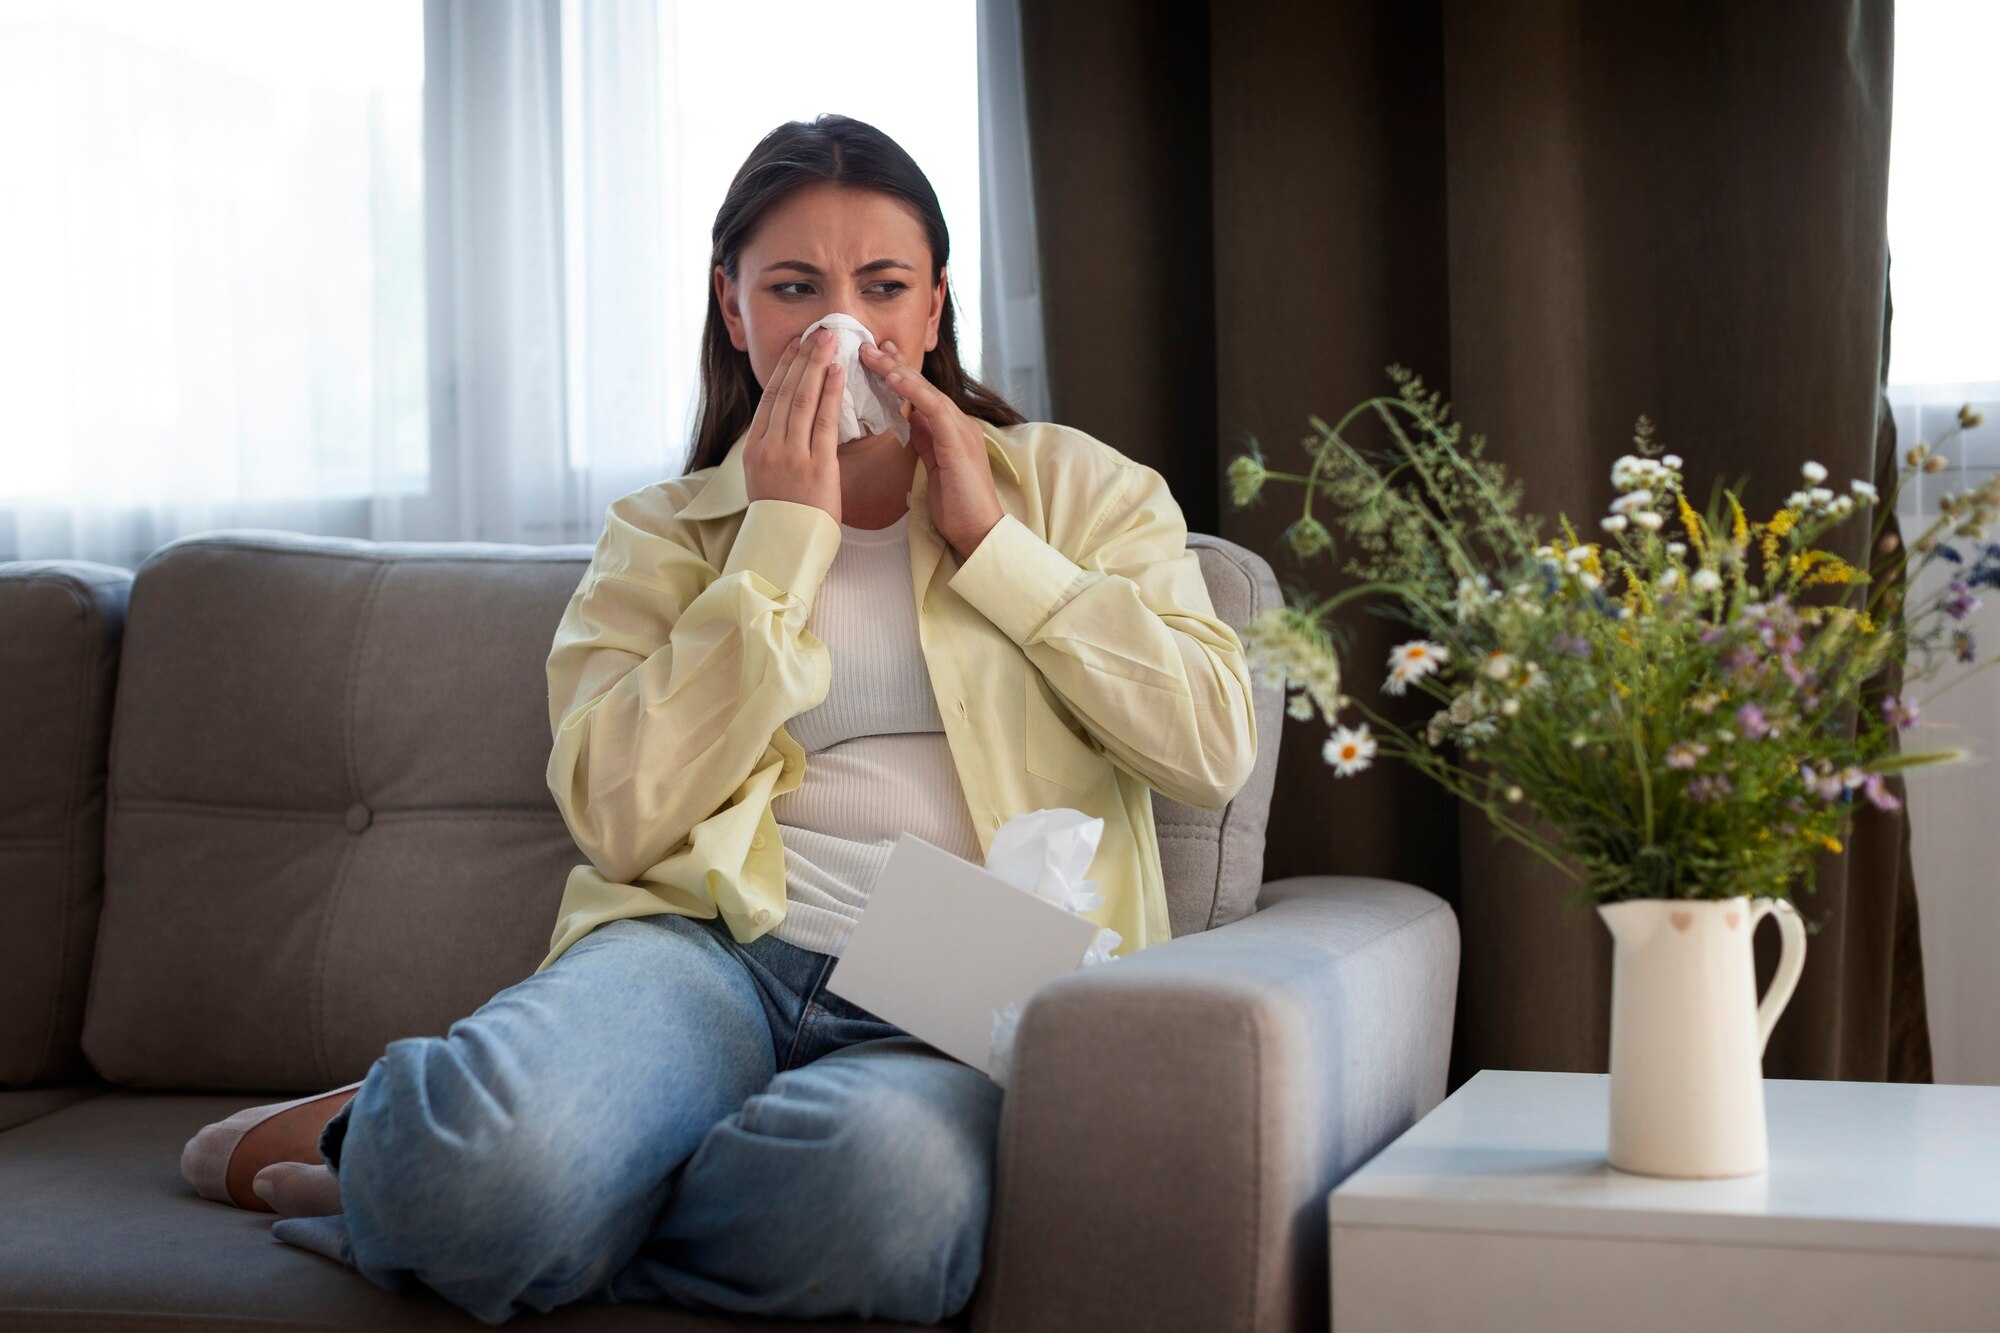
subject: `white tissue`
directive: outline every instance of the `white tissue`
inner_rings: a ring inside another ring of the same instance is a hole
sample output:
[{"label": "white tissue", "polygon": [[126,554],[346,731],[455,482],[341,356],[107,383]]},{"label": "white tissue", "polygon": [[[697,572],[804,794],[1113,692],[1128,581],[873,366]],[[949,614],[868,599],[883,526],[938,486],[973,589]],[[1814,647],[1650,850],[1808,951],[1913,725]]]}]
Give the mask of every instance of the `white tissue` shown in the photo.
[{"label": "white tissue", "polygon": [[[1105,821],[1071,808],[1049,808],[1019,814],[997,828],[988,849],[984,868],[1016,887],[1079,914],[1100,906],[1103,898],[1095,891],[1095,881],[1084,877],[1100,841]],[[992,1079],[1004,1087],[1010,1071],[1012,1047],[1020,1016],[1019,1005],[1011,1002],[994,1009],[990,1061]],[[1083,965],[1115,961],[1112,952],[1122,940],[1120,932],[1101,927],[1082,961]]]},{"label": "white tissue", "polygon": [[904,412],[904,400],[878,375],[863,364],[860,358],[860,346],[876,344],[872,332],[858,320],[841,312],[825,316],[807,328],[802,338],[811,338],[821,326],[834,330],[837,340],[831,359],[843,367],[844,397],[836,441],[842,445],[852,440],[889,431],[907,448],[911,430]]}]

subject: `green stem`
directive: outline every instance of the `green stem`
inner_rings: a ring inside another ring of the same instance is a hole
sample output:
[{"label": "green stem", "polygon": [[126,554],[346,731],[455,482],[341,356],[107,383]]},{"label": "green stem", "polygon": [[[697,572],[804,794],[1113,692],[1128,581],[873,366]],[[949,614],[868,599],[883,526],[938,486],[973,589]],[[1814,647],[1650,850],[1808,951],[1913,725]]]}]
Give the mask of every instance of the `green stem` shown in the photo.
[{"label": "green stem", "polygon": [[1308,618],[1314,621],[1339,606],[1357,597],[1373,592],[1399,593],[1406,597],[1412,596],[1412,590],[1406,584],[1385,582],[1369,582],[1343,591],[1328,598],[1309,614]]},{"label": "green stem", "polygon": [[1396,742],[1391,754],[1409,763],[1458,798],[1481,809],[1502,833],[1523,845],[1568,877],[1579,882],[1585,880],[1561,858],[1562,846],[1539,837],[1526,827],[1503,813],[1489,800],[1483,798],[1467,784],[1463,770],[1420,749],[1415,740],[1356,698],[1351,703],[1380,733]]}]

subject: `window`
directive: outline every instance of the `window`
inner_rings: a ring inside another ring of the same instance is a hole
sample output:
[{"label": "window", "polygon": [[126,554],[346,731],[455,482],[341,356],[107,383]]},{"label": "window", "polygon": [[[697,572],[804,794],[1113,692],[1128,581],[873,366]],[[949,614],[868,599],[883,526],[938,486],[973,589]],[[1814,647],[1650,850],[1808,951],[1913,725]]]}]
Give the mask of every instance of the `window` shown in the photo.
[{"label": "window", "polygon": [[[874,0],[864,9],[831,10],[806,0],[737,0],[732,4],[664,3],[660,23],[663,178],[670,182],[663,241],[672,310],[666,370],[683,442],[691,435],[698,392],[699,353],[714,216],[739,165],[761,137],[786,119],[808,121],[821,112],[838,112],[875,125],[909,152],[936,190],[950,232],[949,297],[957,304],[960,356],[970,374],[981,374],[981,273],[978,84],[975,5],[964,0]],[[749,48],[752,33],[770,44]],[[572,450],[578,449],[580,432],[572,430]]]},{"label": "window", "polygon": [[963,361],[981,373],[979,11],[973,0],[887,0],[840,14],[796,0],[556,0],[551,4],[344,0],[340,5],[228,0],[0,0],[0,335],[0,558],[76,558],[134,567],[162,543],[196,532],[248,526],[385,540],[591,543],[616,497],[684,470],[697,406],[713,215],[744,156],[775,125],[833,110],[873,123],[909,150],[936,188],[952,237],[949,271]]},{"label": "window", "polygon": [[[0,1],[0,171],[10,202],[0,213],[0,507],[253,504],[371,494],[382,482],[417,489],[425,485],[426,377],[422,267],[422,12],[401,0],[345,0],[341,5],[274,5],[261,0],[92,0],[88,3]],[[211,514],[251,520],[276,511],[231,507]]]},{"label": "window", "polygon": [[2000,7],[1987,0],[1899,0],[1895,12],[1895,56],[1888,220],[1893,306],[1888,394],[1902,447],[1938,439],[1954,424],[1961,405],[1969,401],[1985,412],[1985,423],[1944,446],[1952,468],[1913,480],[1902,507],[1921,513],[1930,494],[1974,486],[2000,468],[2000,247],[1992,239],[2000,213],[2000,110],[1996,110],[1986,56],[2000,40]]}]

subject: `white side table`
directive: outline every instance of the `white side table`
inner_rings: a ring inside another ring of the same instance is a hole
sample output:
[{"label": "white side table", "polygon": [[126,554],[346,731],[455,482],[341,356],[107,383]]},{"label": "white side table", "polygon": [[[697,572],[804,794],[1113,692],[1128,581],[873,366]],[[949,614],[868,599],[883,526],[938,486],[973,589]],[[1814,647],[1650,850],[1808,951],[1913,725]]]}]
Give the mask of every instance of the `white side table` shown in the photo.
[{"label": "white side table", "polygon": [[1340,1185],[1328,1198],[1334,1333],[1513,1333],[1616,1329],[1620,1333],[1681,1333],[1965,1330],[2000,1332],[2000,1087],[1765,1080],[1771,1169],[1757,1176],[1708,1181],[1667,1180],[1626,1174],[1607,1165],[1608,1075],[1484,1070]]}]

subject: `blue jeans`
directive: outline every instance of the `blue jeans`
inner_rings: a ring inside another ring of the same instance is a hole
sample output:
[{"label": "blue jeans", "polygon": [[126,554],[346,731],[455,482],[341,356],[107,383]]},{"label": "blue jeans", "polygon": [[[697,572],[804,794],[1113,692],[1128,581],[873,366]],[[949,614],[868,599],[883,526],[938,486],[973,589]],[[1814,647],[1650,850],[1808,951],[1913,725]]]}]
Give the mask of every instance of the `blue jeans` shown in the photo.
[{"label": "blue jeans", "polygon": [[573,945],[550,967],[502,991],[444,1035],[393,1040],[318,1142],[340,1182],[343,1214],[274,1222],[274,1236],[336,1258],[382,1288],[401,1293],[420,1282],[489,1325],[579,1300],[604,1303],[664,1301],[692,1308],[801,1318],[841,1316],[933,1323],[967,1305],[981,1267],[1002,1090],[986,1076],[822,989],[835,959],[767,936],[740,946],[720,922],[664,914],[607,922]]}]

